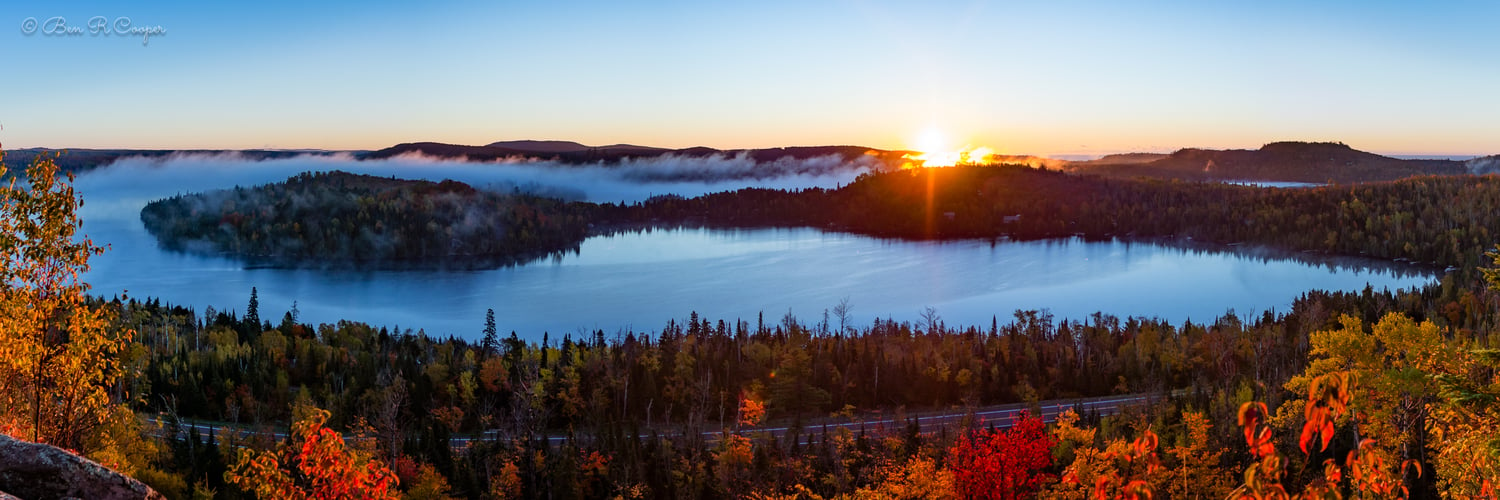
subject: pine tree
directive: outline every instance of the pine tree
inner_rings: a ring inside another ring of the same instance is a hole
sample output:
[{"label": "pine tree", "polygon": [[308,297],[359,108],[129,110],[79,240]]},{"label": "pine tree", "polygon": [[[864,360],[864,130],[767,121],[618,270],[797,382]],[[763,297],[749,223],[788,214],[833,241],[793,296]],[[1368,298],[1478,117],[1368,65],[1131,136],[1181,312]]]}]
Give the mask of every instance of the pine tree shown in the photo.
[{"label": "pine tree", "polygon": [[247,308],[247,312],[243,320],[250,332],[259,333],[261,325],[258,313],[259,302],[257,289],[252,286],[252,291]]},{"label": "pine tree", "polygon": [[496,354],[498,350],[497,330],[494,315],[494,309],[487,309],[483,340],[481,345],[483,353],[487,356]]}]

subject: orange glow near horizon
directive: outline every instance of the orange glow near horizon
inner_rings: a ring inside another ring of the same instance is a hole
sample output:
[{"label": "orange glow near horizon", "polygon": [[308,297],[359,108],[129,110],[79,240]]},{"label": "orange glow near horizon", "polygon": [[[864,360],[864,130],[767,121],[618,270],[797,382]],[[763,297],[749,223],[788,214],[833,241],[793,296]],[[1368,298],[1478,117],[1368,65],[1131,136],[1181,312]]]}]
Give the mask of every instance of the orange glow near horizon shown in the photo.
[{"label": "orange glow near horizon", "polygon": [[903,159],[912,160],[907,164],[907,168],[932,167],[949,167],[959,165],[968,165],[989,163],[991,158],[995,156],[993,149],[981,146],[973,148],[966,147],[958,150],[946,151],[924,151],[919,154],[904,154]]},{"label": "orange glow near horizon", "polygon": [[913,144],[917,154],[905,154],[902,159],[911,160],[902,167],[904,168],[943,167],[989,163],[997,155],[993,148],[982,146],[974,147],[967,145],[956,148],[951,146],[946,136],[939,130],[935,128],[927,128]]}]

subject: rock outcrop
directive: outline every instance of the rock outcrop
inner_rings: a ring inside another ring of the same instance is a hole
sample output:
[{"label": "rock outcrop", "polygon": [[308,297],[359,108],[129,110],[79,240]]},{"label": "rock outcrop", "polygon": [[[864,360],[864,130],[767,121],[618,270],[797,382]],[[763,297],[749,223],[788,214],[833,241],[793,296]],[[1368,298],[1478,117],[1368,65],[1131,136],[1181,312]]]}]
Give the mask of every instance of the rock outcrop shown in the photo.
[{"label": "rock outcrop", "polygon": [[0,433],[0,500],[20,499],[29,500],[77,498],[95,500],[123,500],[128,499],[157,500],[165,497],[138,481],[71,452],[48,445],[22,441]]}]

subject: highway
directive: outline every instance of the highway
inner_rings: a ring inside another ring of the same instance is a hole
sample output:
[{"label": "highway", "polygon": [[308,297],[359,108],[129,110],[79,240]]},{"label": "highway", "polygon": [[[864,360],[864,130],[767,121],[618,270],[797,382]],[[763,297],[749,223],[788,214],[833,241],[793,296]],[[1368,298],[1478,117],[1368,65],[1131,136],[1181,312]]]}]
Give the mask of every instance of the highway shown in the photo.
[{"label": "highway", "polygon": [[[1127,407],[1144,405],[1164,397],[1164,394],[1135,394],[1088,398],[1046,400],[1034,405],[1022,403],[987,406],[972,409],[975,424],[1007,429],[1018,421],[1022,413],[1039,407],[1042,420],[1049,424],[1068,409],[1074,409],[1081,415],[1094,414],[1108,416],[1119,414]],[[857,432],[863,430],[879,434],[901,432],[909,422],[916,421],[922,434],[931,433],[943,428],[957,428],[970,413],[969,408],[953,408],[945,410],[907,413],[904,418],[874,413],[855,418],[821,418],[809,419],[800,427],[799,442],[805,444],[818,435],[844,428]],[[241,436],[268,435],[278,442],[287,438],[286,428],[269,432],[259,432],[247,425],[238,425],[199,423],[185,419],[181,424],[180,433],[184,439],[193,428],[203,436],[229,428]],[[761,438],[769,437],[781,440],[794,431],[794,427],[779,422],[771,426],[749,427],[738,430],[740,434]],[[472,442],[496,438],[501,431],[491,429],[480,436],[470,435],[452,437],[452,446],[457,449],[464,448]],[[723,430],[704,431],[702,436],[705,442],[715,442],[722,438]],[[676,429],[663,427],[655,430],[656,434],[665,437],[680,436]],[[550,444],[559,444],[567,440],[567,436],[555,435],[546,437]],[[154,425],[159,419],[154,416],[145,416],[145,420]],[[642,431],[642,437],[649,436],[651,431]]]},{"label": "highway", "polygon": [[[955,429],[971,414],[964,407],[944,411],[908,414],[904,419],[893,417],[863,421],[843,419],[836,421],[822,419],[802,426],[800,441],[805,445],[810,434],[822,434],[825,429],[830,432],[844,427],[856,432],[862,429],[879,433],[899,433],[909,422],[914,420],[922,434],[935,432],[941,428]],[[1162,396],[1150,394],[1135,394],[1092,398],[1051,400],[1039,402],[1040,416],[1045,423],[1054,423],[1058,416],[1070,409],[1074,409],[1082,416],[1093,414],[1107,416],[1119,414],[1127,407],[1144,405]],[[976,425],[1006,429],[1017,423],[1023,414],[1036,408],[1032,404],[1019,403],[975,408],[972,414]],[[742,434],[756,436],[768,434],[777,439],[781,439],[794,430],[789,426],[742,429]],[[712,440],[717,440],[721,431],[705,432],[705,438],[712,434]]]}]

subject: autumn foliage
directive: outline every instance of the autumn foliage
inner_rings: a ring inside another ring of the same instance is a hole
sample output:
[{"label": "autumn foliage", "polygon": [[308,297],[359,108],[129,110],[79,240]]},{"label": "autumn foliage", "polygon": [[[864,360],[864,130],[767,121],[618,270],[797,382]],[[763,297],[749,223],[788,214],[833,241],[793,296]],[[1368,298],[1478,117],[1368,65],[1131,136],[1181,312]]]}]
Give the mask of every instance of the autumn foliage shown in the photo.
[{"label": "autumn foliage", "polygon": [[349,447],[339,433],[323,426],[330,414],[323,410],[313,410],[309,417],[293,425],[291,441],[281,445],[275,450],[260,452],[247,449],[240,450],[236,462],[226,474],[228,481],[263,498],[298,500],[307,499],[398,499],[397,477],[383,462],[366,452]]},{"label": "autumn foliage", "polygon": [[764,417],[766,412],[765,403],[749,395],[742,395],[739,410],[739,424],[747,426],[755,426],[759,424]]},{"label": "autumn foliage", "polygon": [[53,159],[41,154],[25,172],[26,186],[20,186],[14,177],[0,188],[0,431],[70,449],[82,449],[93,429],[103,423],[118,402],[111,399],[110,390],[124,371],[119,354],[131,340],[132,330],[106,328],[110,317],[108,309],[86,305],[88,286],[79,276],[89,268],[88,259],[104,251],[87,238],[77,235],[82,223],[75,212],[82,203],[73,191],[71,174],[60,177]]},{"label": "autumn foliage", "polygon": [[1098,500],[1140,500],[1153,498],[1153,490],[1150,479],[1162,470],[1156,451],[1159,444],[1159,438],[1155,433],[1147,429],[1137,438],[1126,445],[1121,441],[1112,446],[1101,455],[1102,459],[1113,462],[1114,466],[1111,473],[1105,474],[1095,479],[1093,497]]},{"label": "autumn foliage", "polygon": [[[1345,457],[1342,463],[1332,458],[1321,461],[1322,476],[1308,483],[1297,498],[1317,498],[1336,497],[1347,488],[1359,494],[1361,498],[1407,498],[1411,494],[1402,477],[1410,470],[1420,475],[1420,465],[1414,460],[1408,460],[1393,468],[1386,460],[1387,454],[1374,439],[1362,439]],[[1286,473],[1287,459],[1275,449],[1266,420],[1266,404],[1258,402],[1246,402],[1240,408],[1238,421],[1245,433],[1246,442],[1257,461],[1245,471],[1245,483],[1233,492],[1231,499],[1280,499],[1292,498],[1282,481]],[[1310,458],[1314,452],[1326,451],[1336,430],[1335,423],[1348,412],[1351,395],[1350,374],[1341,372],[1328,374],[1313,379],[1304,410],[1305,421],[1299,442],[1302,452]]]},{"label": "autumn foliage", "polygon": [[1027,498],[1052,480],[1052,476],[1041,472],[1051,464],[1051,451],[1054,441],[1046,432],[1042,420],[1024,414],[1018,423],[1008,430],[975,431],[960,439],[949,451],[955,489],[960,497],[978,499],[1004,499]]}]

